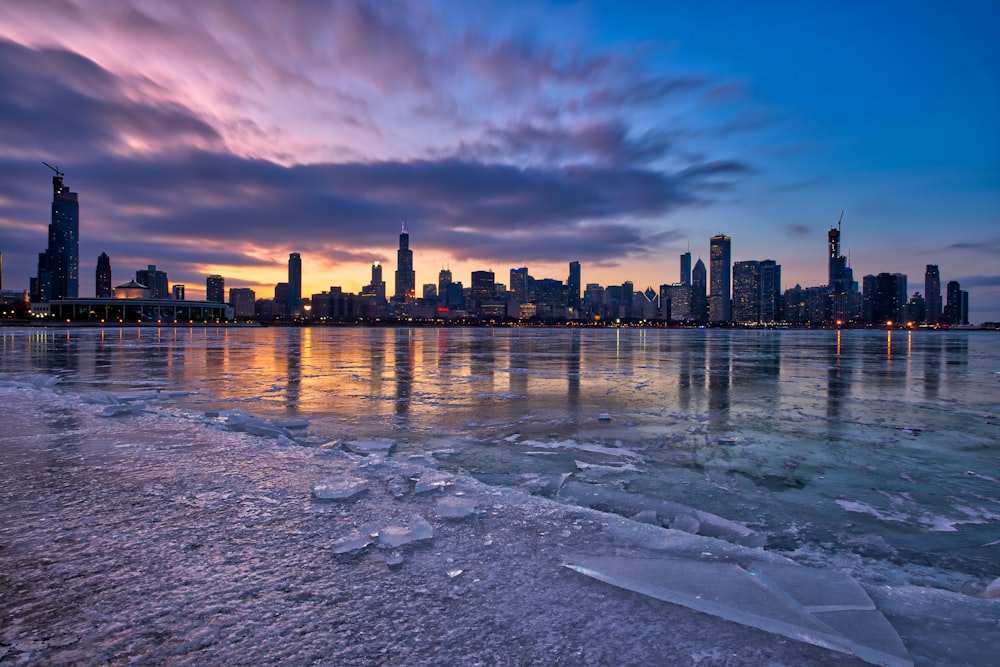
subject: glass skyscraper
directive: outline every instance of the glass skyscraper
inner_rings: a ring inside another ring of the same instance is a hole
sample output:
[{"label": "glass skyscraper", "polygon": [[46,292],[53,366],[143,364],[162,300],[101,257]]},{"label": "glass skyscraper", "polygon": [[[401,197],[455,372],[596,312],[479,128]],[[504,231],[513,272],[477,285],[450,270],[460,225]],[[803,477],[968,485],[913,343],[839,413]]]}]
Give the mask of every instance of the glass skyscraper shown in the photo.
[{"label": "glass skyscraper", "polygon": [[399,248],[397,252],[397,269],[395,273],[395,286],[394,299],[404,301],[415,297],[415,273],[413,269],[413,254],[409,247],[409,237],[404,221],[399,238]]},{"label": "glass skyscraper", "polygon": [[301,281],[302,269],[301,258],[299,253],[290,253],[288,263],[288,316],[294,318],[300,316],[302,308],[302,285]]},{"label": "glass skyscraper", "polygon": [[39,253],[38,273],[34,297],[42,301],[47,301],[78,297],[79,271],[79,210],[78,195],[63,184],[63,173],[54,168],[55,174],[52,179],[53,187],[53,199],[51,209],[51,220],[48,231],[48,248],[44,253]]},{"label": "glass skyscraper", "polygon": [[715,323],[727,323],[732,320],[731,305],[731,239],[727,236],[720,234],[710,238],[710,282],[709,305],[709,321]]}]

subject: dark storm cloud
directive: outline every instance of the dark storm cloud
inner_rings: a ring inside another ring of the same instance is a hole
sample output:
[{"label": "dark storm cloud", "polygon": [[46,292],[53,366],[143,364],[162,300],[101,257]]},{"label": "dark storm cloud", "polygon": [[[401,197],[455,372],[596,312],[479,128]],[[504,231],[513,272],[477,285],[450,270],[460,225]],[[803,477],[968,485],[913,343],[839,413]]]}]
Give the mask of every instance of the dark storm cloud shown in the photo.
[{"label": "dark storm cloud", "polygon": [[119,79],[90,60],[68,51],[56,49],[31,49],[0,38],[0,91],[0,144],[8,153],[84,157],[98,151],[114,150],[128,137],[143,137],[154,143],[166,140],[191,140],[211,144],[221,138],[211,126],[178,104],[138,102],[128,99]]}]

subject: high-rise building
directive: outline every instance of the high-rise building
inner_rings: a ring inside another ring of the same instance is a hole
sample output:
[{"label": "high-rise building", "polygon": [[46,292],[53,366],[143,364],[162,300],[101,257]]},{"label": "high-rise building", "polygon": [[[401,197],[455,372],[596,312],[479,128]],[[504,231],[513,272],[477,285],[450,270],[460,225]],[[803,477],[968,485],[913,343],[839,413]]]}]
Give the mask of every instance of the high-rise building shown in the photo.
[{"label": "high-rise building", "polygon": [[386,288],[382,272],[382,267],[379,261],[375,261],[371,268],[371,280],[369,284],[362,289],[362,295],[374,298],[377,304],[384,304],[386,299]]},{"label": "high-rise building", "polygon": [[849,291],[851,280],[847,273],[847,258],[841,254],[841,229],[843,211],[835,229],[831,227],[828,233],[828,289],[831,294],[839,294]]},{"label": "high-rise building", "polygon": [[471,274],[471,289],[470,294],[473,309],[479,311],[483,303],[495,299],[495,274],[491,271],[473,271]]},{"label": "high-rise building", "polygon": [[956,325],[961,325],[968,324],[968,292],[961,289],[959,281],[949,281],[947,284],[947,302],[943,310],[943,315],[941,319],[947,324]]},{"label": "high-rise building", "polygon": [[937,324],[941,318],[942,312],[941,286],[939,269],[937,265],[926,264],[924,288],[925,322],[929,324]]},{"label": "high-rise building", "polygon": [[280,282],[275,285],[274,296],[274,301],[276,314],[280,317],[287,317],[288,310],[289,288],[287,282]]},{"label": "high-rise building", "polygon": [[206,301],[216,303],[225,303],[225,282],[223,276],[216,274],[207,277],[206,284]]},{"label": "high-rise building", "polygon": [[519,304],[527,303],[530,301],[529,290],[529,286],[530,278],[527,267],[521,267],[510,269],[510,289],[514,296],[515,301]]},{"label": "high-rise building", "polygon": [[760,321],[761,301],[761,267],[759,261],[751,260],[736,262],[733,266],[732,274],[733,284],[733,321],[740,323],[756,323]]},{"label": "high-rise building", "polygon": [[761,301],[760,312],[760,322],[771,323],[780,321],[782,313],[781,267],[773,260],[763,260],[760,264]]},{"label": "high-rise building", "polygon": [[578,316],[581,304],[581,266],[579,261],[572,261],[569,265],[569,275],[567,283],[567,308],[570,317],[574,318]]},{"label": "high-rise building", "polygon": [[691,285],[691,253],[688,251],[680,255],[680,284],[685,285]]},{"label": "high-rise building", "polygon": [[176,301],[181,301],[185,300],[185,284],[176,284],[172,286],[172,299]]},{"label": "high-rise building", "polygon": [[51,220],[48,230],[48,246],[46,251],[39,254],[38,272],[31,300],[46,301],[78,297],[79,269],[79,206],[77,193],[73,193],[63,182],[63,174],[53,167],[53,199],[51,207]]},{"label": "high-rise building", "polygon": [[288,306],[287,315],[293,319],[301,316],[302,304],[302,270],[301,257],[299,253],[290,253],[288,263]]},{"label": "high-rise building", "polygon": [[413,254],[409,247],[409,237],[404,220],[399,237],[399,247],[397,253],[397,269],[395,273],[395,286],[394,299],[404,301],[415,297],[415,273],[413,269]]},{"label": "high-rise building", "polygon": [[864,289],[863,300],[863,318],[866,323],[878,325],[884,325],[891,322],[895,325],[904,322],[904,308],[907,301],[907,278],[905,274],[884,272],[877,275],[868,275],[863,278]]},{"label": "high-rise building", "polygon": [[452,282],[452,274],[450,270],[443,267],[439,272],[438,281],[438,298],[440,303],[446,307],[448,306],[448,294],[449,286]]},{"label": "high-rise building", "polygon": [[229,293],[229,304],[233,309],[233,314],[236,319],[250,319],[254,317],[255,313],[255,292],[249,288],[230,288]]},{"label": "high-rise building", "polygon": [[722,234],[710,238],[710,259],[711,271],[710,276],[709,321],[715,323],[727,323],[732,320],[731,303],[731,238]]},{"label": "high-rise building", "polygon": [[103,252],[98,258],[96,270],[95,285],[96,287],[95,294],[97,298],[112,298],[112,274],[109,256]]},{"label": "high-rise building", "polygon": [[703,322],[707,321],[707,270],[705,265],[700,257],[695,264],[692,273],[692,287],[691,308],[692,320],[696,322]]},{"label": "high-rise building", "polygon": [[157,270],[155,265],[148,265],[147,270],[137,270],[135,276],[135,281],[147,287],[149,298],[154,299],[168,299],[170,295],[168,284],[168,280],[166,272]]}]

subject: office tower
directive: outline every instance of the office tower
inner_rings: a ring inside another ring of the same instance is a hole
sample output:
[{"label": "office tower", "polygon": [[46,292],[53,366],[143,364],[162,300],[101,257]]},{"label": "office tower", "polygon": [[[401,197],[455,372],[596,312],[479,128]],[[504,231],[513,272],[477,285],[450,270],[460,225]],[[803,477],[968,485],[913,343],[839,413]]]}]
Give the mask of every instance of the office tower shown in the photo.
[{"label": "office tower", "polygon": [[231,288],[229,291],[229,304],[233,309],[234,318],[239,319],[250,319],[254,317],[255,313],[255,292],[249,288]]},{"label": "office tower", "polygon": [[510,271],[510,289],[517,303],[521,305],[530,301],[528,285],[529,283],[528,267],[522,267],[520,268],[512,268]]},{"label": "office tower", "polygon": [[148,297],[152,299],[169,299],[169,294],[168,281],[166,272],[157,270],[155,265],[148,265],[147,270],[138,270],[135,275],[135,281],[146,286],[148,290]]},{"label": "office tower", "polygon": [[95,293],[97,298],[112,298],[112,274],[109,256],[106,253],[102,252],[97,261],[95,284],[97,289]]},{"label": "office tower", "polygon": [[450,270],[444,268],[439,271],[438,282],[438,298],[441,303],[447,307],[448,305],[448,291],[452,281],[452,274]]},{"label": "office tower", "polygon": [[760,310],[760,322],[771,323],[779,321],[782,315],[781,267],[773,260],[762,260],[760,264],[761,301]]},{"label": "office tower", "polygon": [[693,312],[693,301],[694,289],[691,284],[678,283],[668,286],[667,294],[668,308],[663,308],[662,304],[664,297],[661,290],[661,308],[665,319],[672,321],[683,322],[687,322],[695,320]]},{"label": "office tower", "polygon": [[847,258],[841,254],[841,226],[843,211],[835,228],[831,228],[828,232],[828,289],[830,294],[840,294],[850,291],[853,280],[853,275],[847,265]]},{"label": "office tower", "polygon": [[176,301],[181,301],[185,300],[185,284],[176,284],[172,286],[172,299]]},{"label": "office tower", "polygon": [[52,180],[53,186],[53,199],[51,207],[51,220],[48,230],[48,246],[46,251],[39,254],[38,273],[35,283],[33,299],[44,301],[78,297],[79,269],[79,210],[78,195],[63,184],[63,174],[57,169],[51,167],[55,173]]},{"label": "office tower", "polygon": [[495,277],[493,271],[474,271],[471,275],[471,288],[470,295],[472,303],[472,309],[478,312],[483,302],[494,299],[495,298]]},{"label": "office tower", "polygon": [[299,253],[290,253],[288,263],[288,291],[287,314],[290,318],[295,318],[301,316],[302,304],[302,284],[301,279],[302,271],[301,258]]},{"label": "office tower", "polygon": [[958,281],[948,281],[946,291],[947,301],[943,311],[943,315],[941,321],[948,324],[955,325],[968,324],[968,302],[967,291],[963,300],[963,292]]},{"label": "office tower", "polygon": [[903,322],[904,308],[907,301],[907,276],[899,273],[892,274],[885,272],[876,275],[864,276],[863,317],[866,323],[877,325],[885,325],[891,322],[894,326]]},{"label": "office tower", "polygon": [[422,297],[425,301],[432,302],[437,302],[437,285],[434,283],[427,283],[422,285]]},{"label": "office tower", "polygon": [[621,293],[620,300],[622,316],[628,318],[632,318],[636,316],[635,309],[635,298],[634,285],[632,281],[625,281],[621,286]]},{"label": "office tower", "polygon": [[733,318],[736,323],[756,323],[760,321],[761,301],[761,269],[759,261],[741,261],[734,264],[732,273],[733,285]]},{"label": "office tower", "polygon": [[685,285],[691,285],[691,253],[688,251],[680,255],[680,284]]},{"label": "office tower", "polygon": [[704,262],[699,258],[695,264],[692,273],[692,297],[691,301],[692,319],[697,322],[703,322],[707,321],[707,271]]},{"label": "office tower", "polygon": [[906,304],[904,310],[904,321],[908,324],[926,321],[926,301],[920,292],[915,292]]},{"label": "office tower", "polygon": [[731,305],[731,238],[722,234],[710,238],[710,258],[711,272],[710,276],[709,321],[715,323],[727,323],[732,320]]},{"label": "office tower", "polygon": [[383,278],[381,262],[375,261],[372,266],[371,271],[371,281],[362,291],[362,295],[367,296],[374,297],[379,304],[384,304],[386,297],[386,287]]},{"label": "office tower", "polygon": [[415,292],[415,274],[413,268],[413,254],[409,247],[409,239],[404,220],[399,237],[399,248],[397,252],[397,269],[395,273],[395,287],[394,298],[403,301],[414,298]]},{"label": "office tower", "polygon": [[569,263],[569,275],[567,283],[567,307],[573,318],[579,313],[581,302],[581,266],[579,261],[573,261]]},{"label": "office tower", "polygon": [[598,319],[604,318],[607,304],[606,291],[604,287],[596,283],[587,283],[584,291],[583,306],[588,315]]},{"label": "office tower", "polygon": [[216,303],[225,303],[224,284],[224,280],[223,276],[217,274],[208,276],[206,282],[206,301]]},{"label": "office tower", "polygon": [[925,272],[924,296],[925,308],[925,322],[929,324],[935,324],[939,322],[942,314],[942,307],[940,275],[938,266],[927,264]]},{"label": "office tower", "polygon": [[280,282],[275,285],[274,294],[274,301],[276,314],[280,317],[286,317],[288,312],[288,297],[289,291],[287,282]]}]

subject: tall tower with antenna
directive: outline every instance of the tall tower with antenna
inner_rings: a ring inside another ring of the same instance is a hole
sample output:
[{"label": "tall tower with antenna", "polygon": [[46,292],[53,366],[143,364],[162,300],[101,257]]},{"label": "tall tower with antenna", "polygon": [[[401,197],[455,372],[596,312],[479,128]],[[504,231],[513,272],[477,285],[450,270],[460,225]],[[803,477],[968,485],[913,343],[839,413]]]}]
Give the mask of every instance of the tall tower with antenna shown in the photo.
[{"label": "tall tower with antenna", "polygon": [[409,247],[409,236],[404,219],[401,226],[401,232],[399,238],[399,247],[397,253],[397,269],[395,273],[395,284],[394,299],[400,301],[406,301],[415,297],[415,273],[413,269],[413,254]]},{"label": "tall tower with antenna", "polygon": [[53,300],[79,297],[79,210],[78,195],[65,186],[63,180],[64,174],[57,168],[43,161],[44,165],[53,171],[53,199],[51,207],[51,219],[48,230],[48,246],[45,252],[39,254],[38,274],[33,283],[32,296],[34,300],[46,302]]}]

